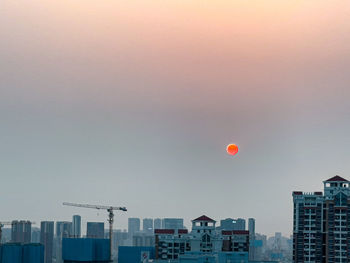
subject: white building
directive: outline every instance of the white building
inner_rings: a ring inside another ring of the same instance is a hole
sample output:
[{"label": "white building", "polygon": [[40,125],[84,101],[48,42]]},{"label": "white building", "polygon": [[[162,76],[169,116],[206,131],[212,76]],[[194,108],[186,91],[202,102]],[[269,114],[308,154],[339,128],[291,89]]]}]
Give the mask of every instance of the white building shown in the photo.
[{"label": "white building", "polygon": [[213,260],[221,255],[220,258],[228,257],[244,259],[243,263],[248,261],[249,243],[249,232],[244,230],[216,230],[215,226],[216,221],[204,215],[193,220],[192,221],[192,230],[190,233],[185,229],[155,229],[155,239],[156,259],[159,260],[169,260],[168,261],[180,259],[181,262],[199,262],[210,258]]}]

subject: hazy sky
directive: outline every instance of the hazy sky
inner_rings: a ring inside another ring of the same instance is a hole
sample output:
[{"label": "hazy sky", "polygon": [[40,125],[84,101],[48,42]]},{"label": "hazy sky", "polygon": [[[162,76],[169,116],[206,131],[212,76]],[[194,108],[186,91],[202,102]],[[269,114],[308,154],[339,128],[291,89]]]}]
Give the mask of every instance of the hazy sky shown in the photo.
[{"label": "hazy sky", "polygon": [[[277,231],[289,236],[292,230],[292,190],[322,191],[322,181],[337,174],[350,179],[350,89],[350,2],[334,0],[151,0],[0,0],[0,220],[29,219],[39,222],[43,220],[70,220],[74,213],[82,214],[84,220],[106,220],[107,213],[61,206],[62,201],[126,206],[130,211],[117,214],[115,228],[127,228],[127,217],[184,217],[187,226],[193,218],[205,214],[217,220],[228,217],[257,218],[257,232],[272,234]],[[241,150],[235,158],[225,153],[227,143],[236,143]]]}]

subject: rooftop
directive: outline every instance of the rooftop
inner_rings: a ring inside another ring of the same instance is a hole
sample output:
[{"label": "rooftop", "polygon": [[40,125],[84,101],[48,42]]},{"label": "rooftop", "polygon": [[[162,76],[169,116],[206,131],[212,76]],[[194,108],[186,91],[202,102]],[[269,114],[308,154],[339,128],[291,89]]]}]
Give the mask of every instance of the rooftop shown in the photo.
[{"label": "rooftop", "polygon": [[325,181],[326,182],[347,182],[349,181],[345,179],[337,175]]},{"label": "rooftop", "polygon": [[205,221],[212,222],[216,222],[216,221],[204,215],[203,215],[191,221]]}]

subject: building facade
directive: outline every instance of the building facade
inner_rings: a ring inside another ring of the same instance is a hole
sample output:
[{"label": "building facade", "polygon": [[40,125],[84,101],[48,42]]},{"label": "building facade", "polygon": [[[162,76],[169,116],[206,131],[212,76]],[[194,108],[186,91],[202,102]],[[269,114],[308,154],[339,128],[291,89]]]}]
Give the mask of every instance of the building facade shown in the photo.
[{"label": "building facade", "polygon": [[64,221],[60,221],[56,222],[56,236],[54,239],[54,254],[55,262],[57,263],[61,263],[63,262],[62,255],[62,240],[63,238],[67,238],[72,236],[72,222]]},{"label": "building facade", "polygon": [[248,221],[249,240],[250,247],[249,250],[249,260],[253,261],[254,260],[257,258],[256,255],[255,246],[256,248],[255,235],[255,219],[253,218],[249,218]]},{"label": "building facade", "polygon": [[157,218],[155,219],[154,220],[154,225],[153,229],[162,229],[163,228],[162,225],[162,219],[158,218]]},{"label": "building facade", "polygon": [[104,237],[104,223],[102,222],[87,222],[87,233],[86,237],[89,238],[94,238],[103,239]]},{"label": "building facade", "polygon": [[222,254],[226,256],[230,255],[235,256],[246,259],[244,262],[248,261],[249,245],[249,232],[245,230],[223,230],[215,228],[216,221],[204,215],[193,220],[192,221],[192,229],[189,233],[187,229],[155,229],[155,258],[158,260],[169,261],[178,260],[183,261],[190,260],[190,262],[204,259],[209,256],[213,256],[217,257]]},{"label": "building facade", "polygon": [[12,221],[11,234],[11,240],[12,242],[21,243],[30,243],[31,241],[31,222],[22,220],[20,221],[14,220],[16,221]]},{"label": "building facade", "polygon": [[136,233],[140,232],[140,218],[128,218],[128,233],[130,238],[132,238],[132,236]]},{"label": "building facade", "polygon": [[239,218],[235,219],[231,218],[225,218],[227,219],[220,220],[220,229],[223,230],[246,230],[246,223],[245,219]]},{"label": "building facade", "polygon": [[323,262],[327,263],[350,262],[350,192],[350,182],[338,175],[324,181],[324,193],[320,192],[305,193],[298,191],[293,192],[294,209],[293,232],[293,260],[295,263],[302,262]]},{"label": "building facade", "polygon": [[54,228],[54,222],[52,221],[42,221],[41,224],[40,238],[40,242],[44,247],[44,262],[47,263],[52,263],[53,255],[53,248]]},{"label": "building facade", "polygon": [[148,247],[153,246],[154,248],[155,242],[155,238],[153,234],[145,233],[137,233],[139,234],[134,234],[132,240],[132,245],[137,247],[144,246]]},{"label": "building facade", "polygon": [[70,237],[72,234],[72,222],[64,221],[60,221],[56,222],[56,236],[62,238]]},{"label": "building facade", "polygon": [[153,233],[153,219],[149,218],[144,218],[143,221],[143,231],[147,233]]},{"label": "building facade", "polygon": [[163,229],[184,229],[184,222],[182,218],[165,218],[161,221],[163,221],[162,226]]},{"label": "building facade", "polygon": [[73,216],[72,225],[72,233],[73,237],[78,238],[82,237],[81,236],[81,216],[79,215],[75,215]]}]

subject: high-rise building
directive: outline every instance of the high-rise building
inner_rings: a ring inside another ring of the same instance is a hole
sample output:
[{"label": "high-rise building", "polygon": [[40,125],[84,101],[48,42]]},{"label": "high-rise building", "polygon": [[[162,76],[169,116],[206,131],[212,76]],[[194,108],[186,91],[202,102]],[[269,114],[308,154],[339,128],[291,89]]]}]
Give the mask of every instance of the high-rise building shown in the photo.
[{"label": "high-rise building", "polygon": [[62,238],[70,237],[72,234],[72,222],[64,221],[60,221],[56,222],[56,236]]},{"label": "high-rise building", "polygon": [[40,238],[40,242],[43,246],[44,244],[44,258],[45,258],[44,262],[47,263],[52,263],[53,255],[53,247],[54,227],[54,222],[52,221],[42,221],[41,224]]},{"label": "high-rise building", "polygon": [[144,220],[143,218],[143,231],[149,233],[153,233],[153,219],[149,218],[145,218]]},{"label": "high-rise building", "polygon": [[254,259],[255,261],[255,219],[253,218],[249,218],[248,221],[249,240],[249,246],[250,244],[249,253],[249,260],[253,261]]},{"label": "high-rise building", "polygon": [[12,221],[11,236],[11,240],[12,242],[21,243],[30,243],[31,241],[31,222],[22,220],[20,221],[14,220],[16,221]]},{"label": "high-rise building", "polygon": [[136,233],[140,231],[140,219],[138,218],[128,218],[128,229],[129,237],[133,238],[131,237]]},{"label": "high-rise building", "polygon": [[220,229],[225,230],[245,230],[245,219],[240,218],[236,219],[231,218],[227,218],[227,219],[220,220]]},{"label": "high-rise building", "polygon": [[81,237],[81,216],[79,215],[75,215],[73,216],[72,227],[72,231],[73,233],[72,232],[73,237],[77,238]]},{"label": "high-rise building", "polygon": [[162,220],[160,218],[156,218],[155,220],[154,218],[154,228],[152,229],[162,229]]},{"label": "high-rise building", "polygon": [[31,242],[34,243],[40,243],[40,228],[36,227],[32,227],[32,233]]},{"label": "high-rise building", "polygon": [[182,218],[164,218],[163,221],[163,227],[161,228],[168,229],[183,229],[184,227],[184,223]]},{"label": "high-rise building", "polygon": [[323,262],[327,263],[340,262],[349,262],[350,254],[350,248],[349,243],[350,233],[349,229],[350,223],[350,182],[338,175],[324,181],[324,193],[320,192],[305,193],[298,191],[293,192],[294,211],[293,230],[293,262],[297,263],[306,262]]},{"label": "high-rise building", "polygon": [[103,239],[104,237],[104,223],[102,222],[87,222],[87,238],[94,238]]},{"label": "high-rise building", "polygon": [[72,236],[72,222],[64,221],[58,221],[60,222],[56,222],[56,237],[54,240],[55,255],[54,255],[56,262],[57,263],[61,263],[63,262],[62,255],[62,240],[63,238],[67,238]]},{"label": "high-rise building", "polygon": [[248,227],[249,235],[253,237],[254,236],[255,238],[255,219],[253,218],[249,218],[248,221]]}]

